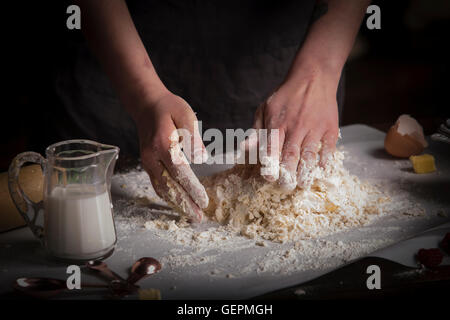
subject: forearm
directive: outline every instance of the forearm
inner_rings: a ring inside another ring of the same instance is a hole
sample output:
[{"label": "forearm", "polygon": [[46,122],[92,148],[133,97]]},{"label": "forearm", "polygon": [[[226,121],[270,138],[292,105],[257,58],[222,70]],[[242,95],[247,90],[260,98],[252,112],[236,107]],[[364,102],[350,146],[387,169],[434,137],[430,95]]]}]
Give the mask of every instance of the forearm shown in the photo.
[{"label": "forearm", "polygon": [[312,72],[324,72],[331,76],[338,83],[342,69],[352,48],[353,44],[366,9],[371,0],[329,0],[323,2],[328,7],[325,14],[313,23],[304,42],[295,59],[291,68],[288,78],[293,78],[307,68]]},{"label": "forearm", "polygon": [[138,99],[156,100],[167,91],[157,74],[136,29],[124,0],[78,0],[82,14],[82,29],[90,47],[99,59],[125,107],[135,119],[139,113],[139,104],[134,102]]}]

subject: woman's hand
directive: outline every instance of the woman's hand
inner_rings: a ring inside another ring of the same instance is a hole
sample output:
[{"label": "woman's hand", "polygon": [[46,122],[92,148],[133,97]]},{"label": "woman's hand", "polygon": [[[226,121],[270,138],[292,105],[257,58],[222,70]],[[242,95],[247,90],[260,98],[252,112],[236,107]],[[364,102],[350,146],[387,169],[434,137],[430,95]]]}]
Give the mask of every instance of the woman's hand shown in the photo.
[{"label": "woman's hand", "polygon": [[200,221],[202,217],[202,209],[208,205],[208,198],[204,188],[192,171],[176,141],[171,141],[170,136],[178,129],[187,129],[191,134],[191,140],[198,140],[197,147],[194,143],[193,156],[202,159],[206,158],[206,152],[198,132],[194,126],[196,116],[188,104],[181,98],[170,93],[158,77],[148,54],[140,38],[124,0],[111,1],[105,0],[90,1],[86,0],[77,0],[83,11],[82,29],[93,51],[98,57],[116,90],[122,103],[133,118],[137,126],[140,142],[140,149],[143,167],[148,172],[154,188],[158,195],[188,215],[195,221]]},{"label": "woman's hand", "polygon": [[[254,128],[259,129],[263,128],[268,129],[269,135],[266,154],[276,156],[280,162],[278,183],[286,190],[293,190],[297,185],[304,186],[309,183],[307,179],[308,173],[316,164],[320,155],[320,165],[324,166],[335,148],[339,133],[338,122],[338,113],[336,95],[339,75],[325,72],[319,68],[305,67],[295,74],[290,75],[284,83],[258,109],[255,116]],[[270,135],[271,129],[279,129],[278,150],[273,150]],[[274,181],[278,178],[271,174],[263,176],[270,181]]]},{"label": "woman's hand", "polygon": [[197,129],[194,124],[197,119],[193,111],[186,101],[166,90],[156,98],[141,101],[134,116],[137,125],[140,144],[141,159],[143,167],[149,175],[153,186],[158,195],[186,214],[193,221],[200,222],[203,215],[202,209],[207,208],[209,200],[206,191],[191,169],[189,164],[178,143],[177,129],[185,129],[190,133],[191,143],[191,152],[188,157],[195,160],[195,163],[204,162],[207,158],[207,153]]},{"label": "woman's hand", "polygon": [[[350,52],[363,17],[371,0],[356,0],[350,1],[329,0],[321,2],[325,13],[314,21],[310,27],[307,36],[293,62],[288,77],[280,87],[257,112],[255,123],[255,128],[280,129],[278,152],[273,152],[278,158],[281,151],[281,161],[279,173],[279,184],[289,190],[294,188],[298,183],[301,187],[312,182],[307,179],[308,173],[315,164],[316,157],[320,156],[320,165],[324,165],[334,149],[339,134],[336,95],[340,75],[346,60]],[[272,175],[266,175],[267,179],[272,181],[278,178]],[[270,155],[271,147],[269,143],[268,151]]]}]

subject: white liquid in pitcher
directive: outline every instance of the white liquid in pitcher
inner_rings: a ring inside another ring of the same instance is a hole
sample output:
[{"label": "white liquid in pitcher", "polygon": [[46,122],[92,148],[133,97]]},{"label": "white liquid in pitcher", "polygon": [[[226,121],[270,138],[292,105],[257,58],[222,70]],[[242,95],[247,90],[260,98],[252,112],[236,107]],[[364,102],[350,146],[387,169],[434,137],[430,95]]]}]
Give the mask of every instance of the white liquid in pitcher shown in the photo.
[{"label": "white liquid in pitcher", "polygon": [[96,191],[94,186],[88,185],[73,184],[65,187],[57,187],[52,190],[51,194],[46,197],[45,204],[45,234],[47,249],[54,255],[65,258],[76,259],[89,259],[98,258],[100,254],[106,254],[105,250],[109,251],[116,242],[116,238],[110,199],[106,190],[103,192]]}]

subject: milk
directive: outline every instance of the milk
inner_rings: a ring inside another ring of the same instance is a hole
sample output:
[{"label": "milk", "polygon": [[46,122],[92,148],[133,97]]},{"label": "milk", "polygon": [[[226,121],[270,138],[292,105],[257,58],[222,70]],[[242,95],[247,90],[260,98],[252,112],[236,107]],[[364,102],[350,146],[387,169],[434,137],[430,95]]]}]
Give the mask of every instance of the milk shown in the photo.
[{"label": "milk", "polygon": [[116,240],[115,230],[112,213],[112,205],[107,191],[103,188],[99,190],[94,185],[76,184],[71,184],[64,187],[58,186],[54,188],[45,200],[45,237],[47,249],[54,255],[59,257],[73,259],[94,259],[106,254],[114,247]]}]

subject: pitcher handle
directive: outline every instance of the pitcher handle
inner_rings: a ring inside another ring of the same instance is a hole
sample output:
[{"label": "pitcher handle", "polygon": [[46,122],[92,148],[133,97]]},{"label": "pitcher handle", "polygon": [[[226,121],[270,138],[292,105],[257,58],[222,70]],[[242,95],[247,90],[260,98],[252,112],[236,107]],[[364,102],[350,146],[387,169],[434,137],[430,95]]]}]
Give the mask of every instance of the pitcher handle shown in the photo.
[{"label": "pitcher handle", "polygon": [[36,203],[29,199],[23,191],[19,183],[19,176],[20,170],[25,163],[30,162],[39,164],[44,174],[46,160],[39,153],[33,152],[25,152],[16,156],[12,161],[9,167],[8,174],[8,186],[11,198],[20,213],[36,237],[42,241],[44,232],[43,226],[36,225],[36,222],[38,217],[44,209],[44,205],[42,199],[40,202]]}]

